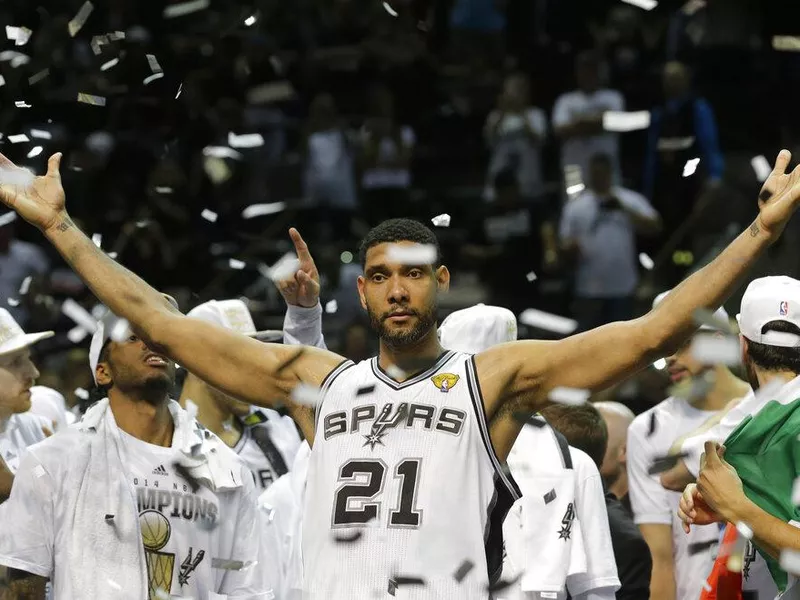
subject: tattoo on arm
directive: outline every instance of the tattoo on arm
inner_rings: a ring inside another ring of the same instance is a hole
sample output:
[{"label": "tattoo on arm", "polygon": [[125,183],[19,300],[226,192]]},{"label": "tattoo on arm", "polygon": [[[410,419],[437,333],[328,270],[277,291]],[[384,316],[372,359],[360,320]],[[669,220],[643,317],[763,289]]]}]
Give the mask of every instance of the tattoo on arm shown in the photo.
[{"label": "tattoo on arm", "polygon": [[753,222],[749,228],[750,234],[753,238],[757,237],[760,232],[760,228],[757,222]]}]

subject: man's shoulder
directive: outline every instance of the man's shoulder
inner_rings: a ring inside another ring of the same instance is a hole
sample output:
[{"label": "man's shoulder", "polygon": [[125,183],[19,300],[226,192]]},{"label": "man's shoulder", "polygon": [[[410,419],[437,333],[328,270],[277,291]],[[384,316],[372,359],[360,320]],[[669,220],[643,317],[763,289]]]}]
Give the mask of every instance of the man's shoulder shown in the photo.
[{"label": "man's shoulder", "polygon": [[673,397],[669,397],[647,410],[636,416],[630,425],[629,430],[650,437],[652,428],[654,434],[658,431],[659,419],[673,416],[674,411],[678,406],[680,399]]},{"label": "man's shoulder", "polygon": [[582,481],[595,476],[599,478],[599,470],[594,461],[590,456],[583,451],[570,445],[569,447],[569,451],[578,480]]}]

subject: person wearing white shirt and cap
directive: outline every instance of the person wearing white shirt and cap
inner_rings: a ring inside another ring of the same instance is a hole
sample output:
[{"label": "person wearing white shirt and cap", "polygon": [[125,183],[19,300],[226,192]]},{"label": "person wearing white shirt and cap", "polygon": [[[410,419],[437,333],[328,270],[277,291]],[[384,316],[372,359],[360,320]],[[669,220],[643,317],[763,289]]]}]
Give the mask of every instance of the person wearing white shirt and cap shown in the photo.
[{"label": "person wearing white shirt and cap", "polygon": [[[196,411],[196,419],[214,433],[236,452],[251,471],[257,488],[262,491],[278,478],[288,472],[301,441],[297,428],[289,417],[267,408],[255,407],[222,393],[189,372],[180,395],[180,403],[191,412]],[[251,315],[245,303],[237,299],[207,301],[191,310],[187,316],[210,322],[261,340],[278,340],[283,333],[271,331],[257,332]]]},{"label": "person wearing white shirt and cap", "polygon": [[31,389],[31,406],[30,413],[46,419],[52,432],[55,433],[62,430],[75,422],[76,418],[72,413],[67,410],[64,396],[59,392],[51,388],[43,386],[33,386]]},{"label": "person wearing white shirt and cap", "polygon": [[39,372],[31,361],[30,346],[41,340],[54,336],[53,331],[26,334],[7,310],[0,308],[0,503],[9,496],[15,473],[25,448],[44,439],[48,433],[44,428],[52,429],[46,420],[30,413],[33,384],[39,376]]},{"label": "person wearing white shirt and cap", "polygon": [[79,423],[28,450],[22,460],[8,501],[0,505],[0,564],[9,568],[12,594],[31,591],[41,597],[46,579],[51,579],[53,600],[83,600],[121,597],[152,600],[171,595],[199,598],[225,597],[231,600],[268,600],[273,597],[265,569],[252,569],[256,562],[269,563],[259,538],[260,519],[252,477],[236,455],[168,396],[175,383],[175,364],[146,345],[126,324],[109,313],[97,326],[89,350],[95,381],[107,396],[90,407]]},{"label": "person wearing white shirt and cap", "polygon": [[[709,323],[702,326],[700,332],[685,342],[674,354],[667,358],[667,368],[674,386],[670,397],[636,417],[628,429],[627,446],[627,465],[630,502],[634,518],[650,548],[653,560],[650,597],[654,600],[697,600],[716,554],[719,531],[717,527],[695,528],[690,536],[685,536],[676,514],[680,493],[664,489],[654,465],[673,451],[684,438],[727,406],[732,400],[745,396],[749,391],[748,384],[735,377],[724,364],[710,364],[695,356],[692,349],[694,341],[726,327],[729,319],[724,309],[719,309]],[[653,305],[658,306],[670,292],[664,292],[656,298]],[[711,325],[716,320],[720,325]]]}]

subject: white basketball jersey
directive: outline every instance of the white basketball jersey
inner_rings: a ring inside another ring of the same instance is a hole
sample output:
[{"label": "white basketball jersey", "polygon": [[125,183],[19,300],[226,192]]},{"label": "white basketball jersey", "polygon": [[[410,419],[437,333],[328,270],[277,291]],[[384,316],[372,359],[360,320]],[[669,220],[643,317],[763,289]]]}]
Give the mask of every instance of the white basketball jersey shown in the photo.
[{"label": "white basketball jersey", "polygon": [[306,599],[403,598],[418,600],[440,598],[487,599],[489,582],[499,578],[502,567],[502,521],[519,493],[509,475],[503,472],[491,445],[474,360],[470,355],[448,351],[429,369],[400,384],[381,371],[376,358],[356,364],[346,361],[331,373],[322,386],[322,400],[317,409],[316,434],[309,467],[303,534],[303,549]]}]

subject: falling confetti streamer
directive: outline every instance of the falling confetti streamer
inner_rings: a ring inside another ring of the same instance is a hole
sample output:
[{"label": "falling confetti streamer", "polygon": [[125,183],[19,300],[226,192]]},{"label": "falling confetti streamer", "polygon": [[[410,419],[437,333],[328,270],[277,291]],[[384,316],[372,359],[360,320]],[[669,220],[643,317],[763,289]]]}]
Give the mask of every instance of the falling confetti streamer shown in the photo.
[{"label": "falling confetti streamer", "polygon": [[653,10],[658,4],[657,0],[621,0],[626,3],[643,9],[647,11]]},{"label": "falling confetti streamer", "polygon": [[521,578],[522,574],[520,572],[517,576],[510,580],[500,580],[493,584],[490,584],[487,589],[491,593],[495,593],[506,589],[516,584]]},{"label": "falling confetti streamer", "polygon": [[736,526],[737,535],[730,551],[726,566],[729,571],[738,573],[741,572],[744,565],[744,556],[748,542],[752,539],[753,532],[751,528],[743,522],[738,522]]},{"label": "falling confetti streamer", "polygon": [[406,372],[395,365],[389,365],[386,371],[390,378],[394,379],[396,381],[403,381],[407,376]]},{"label": "falling confetti streamer", "polygon": [[28,142],[30,141],[26,134],[17,134],[8,136],[8,139],[12,144]]},{"label": "falling confetti streamer", "polygon": [[706,365],[714,365],[721,364],[729,366],[736,366],[740,364],[741,360],[741,349],[739,339],[731,336],[725,337],[720,337],[716,335],[707,335],[699,334],[692,339],[691,350],[692,357]]},{"label": "falling confetti streamer", "polygon": [[652,270],[654,266],[654,262],[650,256],[643,252],[639,254],[639,261],[642,267],[648,270]]},{"label": "falling confetti streamer", "polygon": [[338,305],[337,301],[334,299],[326,303],[325,308],[326,315],[327,314],[334,314],[336,313],[338,309]]},{"label": "falling confetti streamer", "polygon": [[[0,227],[5,226],[15,221],[18,215],[14,212],[9,212],[4,215],[0,216]],[[12,183],[7,178],[3,176],[2,172],[0,172],[0,183]]]},{"label": "falling confetti streamer", "polygon": [[290,252],[281,257],[273,266],[268,268],[268,278],[275,282],[277,282],[288,278],[294,275],[300,268],[300,262],[296,255]]},{"label": "falling confetti streamer", "polygon": [[578,324],[576,320],[548,313],[537,309],[529,308],[519,315],[519,321],[525,325],[564,335],[567,335],[577,330]]},{"label": "falling confetti streamer", "polygon": [[87,337],[88,333],[84,328],[80,326],[76,326],[68,331],[67,336],[68,340],[74,344],[79,343]]},{"label": "falling confetti streamer", "polygon": [[257,19],[254,15],[250,15],[252,16],[247,17],[244,22],[245,26],[251,26],[255,23]]},{"label": "falling confetti streamer", "polygon": [[30,133],[33,138],[51,140],[53,135],[48,131],[37,129],[30,129]]},{"label": "falling confetti streamer", "polygon": [[91,238],[96,247],[100,248],[102,243],[102,234],[98,233],[94,233]]},{"label": "falling confetti streamer", "polygon": [[610,111],[603,112],[603,129],[607,131],[620,132],[626,132],[647,129],[650,125],[650,111],[643,111],[630,112]]},{"label": "falling confetti streamer", "polygon": [[146,54],[146,58],[150,67],[152,73],[162,73],[163,71],[155,55],[151,54]]},{"label": "falling confetti streamer", "polygon": [[1,88],[4,84],[5,86],[5,80],[3,76],[1,74],[0,76],[0,86]]},{"label": "falling confetti streamer", "polygon": [[246,267],[246,263],[243,261],[232,258],[230,258],[229,261],[229,266],[231,269],[240,270],[244,269]]},{"label": "falling confetti streamer", "polygon": [[179,99],[177,98],[181,95],[182,89],[182,82],[179,86],[179,87],[176,94],[175,99]]},{"label": "falling confetti streamer", "polygon": [[446,213],[435,216],[431,220],[434,226],[439,227],[449,227],[451,222],[451,216]]},{"label": "falling confetti streamer", "polygon": [[286,206],[286,202],[277,202],[273,203],[255,204],[246,207],[242,212],[242,217],[245,219],[250,219],[255,217],[278,213],[284,210]]},{"label": "falling confetti streamer", "polygon": [[106,106],[106,98],[102,96],[88,94],[86,93],[78,93],[77,100],[79,102],[88,104],[96,106]]},{"label": "falling confetti streamer", "polygon": [[143,79],[143,85],[147,85],[153,81],[160,79],[164,77],[164,73],[155,73]]},{"label": "falling confetti streamer", "polygon": [[695,555],[704,552],[710,548],[714,547],[718,544],[718,540],[716,539],[701,542],[691,543],[688,547],[688,551],[689,555]]},{"label": "falling confetti streamer", "polygon": [[382,4],[386,12],[393,17],[397,17],[398,13],[392,8],[388,2],[384,1]]},{"label": "falling confetti streamer", "polygon": [[155,186],[155,191],[160,194],[172,194],[173,192],[173,188],[164,186]]},{"label": "falling confetti streamer", "polygon": [[15,307],[19,306],[20,302],[18,299],[13,298],[9,297],[7,300],[8,305],[14,307]]},{"label": "falling confetti streamer", "polygon": [[772,41],[772,48],[779,51],[789,51],[800,52],[800,37],[792,36],[773,36]]},{"label": "falling confetti streamer", "polygon": [[36,146],[32,148],[31,149],[27,154],[27,158],[33,158],[41,154],[43,150],[43,146]]},{"label": "falling confetti streamer", "polygon": [[93,4],[87,0],[81,7],[76,15],[68,24],[69,35],[74,38],[87,21],[94,8]]},{"label": "falling confetti streamer", "polygon": [[121,342],[127,338],[131,332],[129,322],[124,319],[120,318],[115,320],[108,333],[108,337],[113,341],[118,343]]},{"label": "falling confetti streamer", "polygon": [[89,392],[83,388],[79,387],[78,387],[73,392],[75,396],[83,400],[88,400],[89,398]]},{"label": "falling confetti streamer", "polygon": [[201,217],[206,220],[213,223],[217,221],[218,216],[215,212],[208,209],[204,209],[201,213]]},{"label": "falling confetti streamer", "polygon": [[45,68],[38,72],[28,78],[29,85],[34,85],[41,81],[47,77],[48,77],[50,72],[48,68]]},{"label": "falling confetti streamer", "polygon": [[112,68],[118,64],[120,60],[119,56],[114,58],[101,65],[100,69],[102,70],[100,71],[106,71]]},{"label": "falling confetti streamer", "polygon": [[651,437],[656,431],[658,423],[656,413],[652,412],[650,416],[648,431],[646,437]]},{"label": "falling confetti streamer", "polygon": [[262,84],[250,89],[247,93],[247,100],[248,104],[265,104],[290,100],[296,96],[296,92],[290,81],[280,81]]},{"label": "falling confetti streamer", "polygon": [[28,104],[24,101],[15,101],[14,103],[17,108],[30,108],[33,106],[29,104]]},{"label": "falling confetti streamer", "polygon": [[700,161],[700,158],[692,158],[687,161],[684,166],[682,176],[684,177],[688,177],[694,174]]},{"label": "falling confetti streamer", "polygon": [[228,143],[231,148],[250,148],[259,147],[264,145],[264,140],[262,134],[257,133],[237,135],[232,132],[229,132],[228,137]]},{"label": "falling confetti streamer", "polygon": [[526,274],[526,278],[528,282],[532,282],[537,280],[537,275],[532,271]]},{"label": "falling confetti streamer", "polygon": [[759,182],[764,182],[768,177],[771,171],[771,168],[765,156],[759,155],[751,159],[751,165],[755,171],[756,177]]},{"label": "falling confetti streamer", "polygon": [[306,406],[317,406],[321,400],[321,393],[320,389],[314,386],[302,383],[300,383],[293,388],[290,396],[293,402]]},{"label": "falling confetti streamer", "polygon": [[163,18],[174,18],[207,9],[210,4],[210,0],[192,0],[192,1],[175,4],[166,7],[163,12]]},{"label": "falling confetti streamer", "polygon": [[71,298],[67,298],[63,303],[61,308],[63,313],[78,325],[88,332],[93,334],[97,329],[97,322],[91,314],[74,300]]},{"label": "falling confetti streamer", "polygon": [[437,259],[437,251],[435,246],[431,244],[414,244],[410,245],[390,244],[387,253],[387,260],[405,265],[427,265],[436,263]]},{"label": "falling confetti streamer", "polygon": [[559,403],[574,406],[585,404],[588,400],[591,394],[590,390],[562,387],[556,387],[549,393],[549,400]]},{"label": "falling confetti streamer", "polygon": [[155,600],[171,600],[170,594],[162,588],[158,588],[155,592],[154,596]]}]

